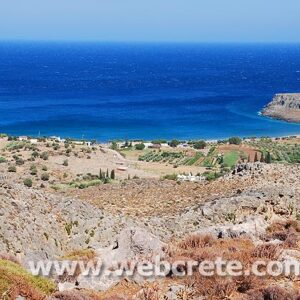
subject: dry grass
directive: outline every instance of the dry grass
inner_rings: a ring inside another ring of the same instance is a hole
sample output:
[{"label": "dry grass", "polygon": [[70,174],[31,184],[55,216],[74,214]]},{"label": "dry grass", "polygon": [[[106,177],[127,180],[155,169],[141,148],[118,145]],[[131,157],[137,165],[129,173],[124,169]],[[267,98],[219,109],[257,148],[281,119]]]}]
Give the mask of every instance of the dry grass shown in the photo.
[{"label": "dry grass", "polygon": [[[289,246],[286,242],[292,235],[290,234],[298,232],[299,228],[297,222],[287,222],[279,226],[277,224],[269,230],[274,233],[279,231],[287,235],[282,245],[269,244],[267,243],[261,245],[255,246],[251,240],[243,239],[216,239],[206,235],[202,236],[198,235],[192,235],[180,242],[167,253],[171,256],[170,261],[180,260],[184,261],[193,260],[200,262],[207,260],[214,261],[218,256],[225,260],[237,260],[242,263],[244,270],[248,269],[255,261],[264,259],[265,261],[276,260],[282,249]],[[278,288],[272,287],[264,289],[273,279],[267,276],[262,278],[258,278],[253,275],[236,277],[226,276],[219,276],[205,277],[200,275],[199,272],[194,272],[193,276],[187,279],[186,284],[194,287],[195,291],[198,296],[205,296],[207,300],[224,299],[230,299],[236,295],[244,296],[252,300],[252,294],[255,295],[254,291],[263,295],[261,299],[297,299],[295,298],[280,298],[283,292]],[[293,241],[290,245],[294,245]]]},{"label": "dry grass", "polygon": [[283,247],[288,248],[297,248],[298,246],[299,240],[300,226],[300,222],[293,220],[288,220],[284,222],[276,222],[270,225],[267,229],[267,234],[263,237],[265,241],[278,240],[282,242],[283,242]]},{"label": "dry grass", "polygon": [[73,290],[69,290],[71,291],[58,292],[54,293],[51,297],[51,299],[64,300],[102,300],[99,295],[98,297],[97,295],[87,291]]},{"label": "dry grass", "polygon": [[97,256],[94,250],[90,249],[84,249],[82,250],[77,250],[73,251],[70,253],[62,257],[63,260],[78,261],[87,261],[94,260],[96,257]]},{"label": "dry grass", "polygon": [[280,287],[275,285],[268,286],[270,287],[255,290],[251,290],[246,296],[246,297],[242,299],[246,300],[298,300],[300,299],[300,295],[298,291],[288,291]]},{"label": "dry grass", "polygon": [[40,277],[35,277],[30,274],[23,269],[20,265],[10,260],[6,260],[0,259],[0,295],[1,299],[15,299],[19,295],[32,300],[38,300],[45,299],[45,296],[51,294],[55,289],[55,285],[51,281],[44,279]]},{"label": "dry grass", "polygon": [[210,235],[190,235],[192,236],[188,236],[186,239],[179,243],[179,248],[181,248],[185,250],[190,249],[197,249],[207,247],[211,247],[215,242],[215,238],[214,238]]}]

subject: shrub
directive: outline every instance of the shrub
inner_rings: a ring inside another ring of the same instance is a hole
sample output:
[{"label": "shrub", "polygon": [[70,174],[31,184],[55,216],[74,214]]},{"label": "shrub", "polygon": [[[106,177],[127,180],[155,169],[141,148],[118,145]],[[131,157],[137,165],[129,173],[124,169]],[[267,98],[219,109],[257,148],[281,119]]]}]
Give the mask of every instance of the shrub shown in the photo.
[{"label": "shrub", "polygon": [[48,152],[44,151],[46,152],[42,152],[40,155],[40,159],[41,158],[44,160],[48,160],[49,156]]},{"label": "shrub", "polygon": [[48,170],[47,166],[43,165],[42,168],[43,171],[47,171]]},{"label": "shrub", "polygon": [[6,160],[4,157],[0,157],[0,163],[5,163],[6,161]]},{"label": "shrub", "polygon": [[178,146],[180,143],[178,140],[171,140],[173,141],[169,142],[169,146],[174,147],[174,148]]},{"label": "shrub", "polygon": [[110,179],[107,177],[106,177],[103,182],[105,184],[106,184],[110,183]]},{"label": "shrub", "polygon": [[211,181],[216,179],[217,177],[215,172],[207,172],[203,173],[203,174],[206,179],[206,180]]},{"label": "shrub", "polygon": [[268,164],[270,164],[272,162],[272,158],[270,152],[268,152],[266,156],[265,162]]},{"label": "shrub", "polygon": [[53,150],[58,150],[60,148],[59,144],[54,143],[53,146]]},{"label": "shrub", "polygon": [[253,251],[252,254],[253,257],[262,259],[266,259],[275,260],[277,257],[279,248],[278,245],[272,244],[264,244],[260,245],[257,245]]},{"label": "shrub", "polygon": [[209,235],[199,235],[195,234],[187,237],[186,239],[179,243],[179,247],[186,250],[186,249],[201,248],[206,247],[210,247],[214,244],[215,240],[215,239],[213,236]]},{"label": "shrub", "polygon": [[41,180],[46,181],[50,180],[49,179],[49,174],[47,173],[43,173],[41,176]]},{"label": "shrub", "polygon": [[40,154],[36,151],[33,151],[31,155],[32,157],[37,158],[39,155]]},{"label": "shrub", "polygon": [[204,149],[206,146],[206,142],[202,140],[200,141],[195,142],[194,147],[196,149]]},{"label": "shrub", "polygon": [[26,180],[25,178],[23,182],[24,184],[24,185],[28,187],[32,187],[32,180],[30,178],[26,178]]},{"label": "shrub", "polygon": [[11,164],[8,168],[8,172],[16,172],[16,166],[12,165]]},{"label": "shrub", "polygon": [[230,144],[240,145],[242,142],[241,138],[237,137],[232,137],[228,139],[229,143]]},{"label": "shrub", "polygon": [[35,165],[31,165],[30,170],[30,174],[32,175],[36,175],[37,173],[37,169]]},{"label": "shrub", "polygon": [[19,166],[24,164],[24,160],[22,158],[17,158],[15,161],[17,166],[18,164]]},{"label": "shrub", "polygon": [[177,180],[177,174],[173,173],[175,174],[168,174],[163,177],[163,179],[170,180]]},{"label": "shrub", "polygon": [[135,147],[136,150],[144,150],[145,148],[145,144],[143,143],[138,143],[140,144],[136,144]]},{"label": "shrub", "polygon": [[152,144],[159,144],[159,145],[167,143],[167,141],[162,139],[157,139],[159,140],[154,140],[153,139]]},{"label": "shrub", "polygon": [[63,166],[68,166],[68,160],[66,159],[65,161],[64,159]]},{"label": "shrub", "polygon": [[118,150],[118,144],[114,141],[113,141],[110,147],[112,150]]}]

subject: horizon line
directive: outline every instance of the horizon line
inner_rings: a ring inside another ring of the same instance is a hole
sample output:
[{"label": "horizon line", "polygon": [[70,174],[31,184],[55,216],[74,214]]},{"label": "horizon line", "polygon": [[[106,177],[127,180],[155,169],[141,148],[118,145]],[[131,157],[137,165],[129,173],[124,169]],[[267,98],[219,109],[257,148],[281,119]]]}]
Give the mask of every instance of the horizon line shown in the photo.
[{"label": "horizon line", "polygon": [[0,38],[0,43],[6,42],[27,43],[87,43],[110,44],[200,44],[206,45],[211,44],[230,45],[234,44],[243,45],[265,45],[267,44],[272,45],[289,45],[287,44],[293,45],[300,44],[300,41],[175,41],[177,40],[171,41],[164,41],[146,40],[142,41],[136,40],[109,40],[87,39],[14,39]]}]

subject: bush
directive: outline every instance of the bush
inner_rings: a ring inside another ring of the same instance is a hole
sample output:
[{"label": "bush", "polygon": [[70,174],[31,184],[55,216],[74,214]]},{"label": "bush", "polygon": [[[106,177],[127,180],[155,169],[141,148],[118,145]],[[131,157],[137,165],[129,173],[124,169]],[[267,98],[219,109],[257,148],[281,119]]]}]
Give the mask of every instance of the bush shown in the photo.
[{"label": "bush", "polygon": [[167,143],[167,141],[162,139],[160,140],[159,138],[158,140],[154,140],[153,139],[152,144],[159,144],[159,145]]},{"label": "bush", "polygon": [[175,174],[168,174],[163,177],[163,179],[170,180],[177,180],[177,174],[173,173]]},{"label": "bush", "polygon": [[8,168],[8,172],[16,172],[16,166],[12,165],[11,164]]},{"label": "bush", "polygon": [[64,159],[63,166],[68,166],[68,160],[66,159],[65,161]]},{"label": "bush", "polygon": [[206,142],[202,140],[200,141],[195,142],[194,147],[196,149],[204,149],[206,146]]},{"label": "bush", "polygon": [[237,137],[232,137],[228,139],[229,143],[230,144],[240,145],[242,142],[241,138]]},{"label": "bush", "polygon": [[113,150],[118,150],[118,144],[114,141],[113,141],[110,148]]},{"label": "bush", "polygon": [[171,140],[173,141],[169,142],[169,146],[174,147],[174,148],[178,146],[180,143],[178,140]]},{"label": "bush", "polygon": [[135,147],[136,150],[144,150],[145,148],[145,144],[143,143],[138,143],[140,144],[136,144]]},{"label": "bush", "polygon": [[41,176],[41,180],[46,181],[50,180],[49,179],[49,174],[47,173],[43,173]]},{"label": "bush", "polygon": [[270,152],[268,152],[266,156],[265,162],[268,164],[269,164],[273,161],[272,160]]},{"label": "bush", "polygon": [[37,169],[35,165],[31,165],[30,170],[30,174],[32,175],[36,175],[37,173]]},{"label": "bush", "polygon": [[33,151],[31,155],[32,157],[37,158],[39,155],[40,154],[36,151]]},{"label": "bush", "polygon": [[16,161],[16,165],[20,165],[19,166],[24,164],[24,160],[22,158],[18,158],[14,161]]},{"label": "bush", "polygon": [[43,165],[42,168],[43,171],[47,171],[48,170],[47,166]]},{"label": "bush", "polygon": [[26,178],[26,180],[25,178],[23,182],[24,184],[24,185],[28,187],[32,187],[32,180],[30,178]]},{"label": "bush", "polygon": [[0,157],[0,163],[5,163],[6,161],[6,160],[4,157]]},{"label": "bush", "polygon": [[40,154],[40,158],[42,158],[44,160],[48,160],[49,156],[48,152],[43,152]]}]

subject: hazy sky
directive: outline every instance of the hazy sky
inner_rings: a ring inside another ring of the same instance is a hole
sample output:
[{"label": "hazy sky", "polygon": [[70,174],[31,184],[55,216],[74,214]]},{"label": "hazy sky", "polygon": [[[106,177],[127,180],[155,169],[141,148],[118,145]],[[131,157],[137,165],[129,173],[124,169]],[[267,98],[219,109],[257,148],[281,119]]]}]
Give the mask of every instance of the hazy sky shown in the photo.
[{"label": "hazy sky", "polygon": [[87,40],[116,41],[166,41],[221,42],[300,42],[300,0],[0,0],[0,39]]}]

